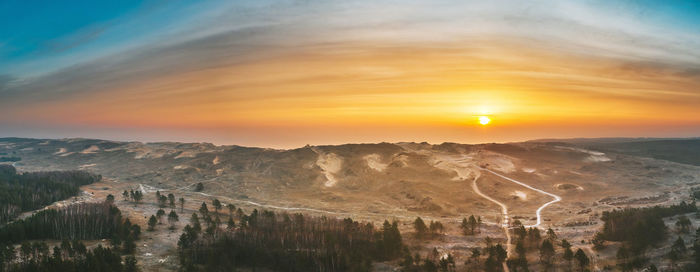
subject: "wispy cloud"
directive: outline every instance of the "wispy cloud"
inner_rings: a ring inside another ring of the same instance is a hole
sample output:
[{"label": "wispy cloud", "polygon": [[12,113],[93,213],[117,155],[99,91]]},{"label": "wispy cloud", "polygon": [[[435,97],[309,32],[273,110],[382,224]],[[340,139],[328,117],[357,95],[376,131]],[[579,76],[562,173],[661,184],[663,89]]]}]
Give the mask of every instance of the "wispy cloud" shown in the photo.
[{"label": "wispy cloud", "polygon": [[[274,2],[248,2],[202,13],[206,15],[149,43],[125,48],[116,53],[86,60],[38,77],[19,78],[10,85],[0,83],[0,93],[5,119],[20,111],[26,119],[41,120],[73,119],[77,122],[182,126],[186,122],[215,126],[226,123],[231,125],[294,122],[316,125],[334,121],[355,122],[375,115],[382,122],[429,119],[452,123],[450,115],[458,112],[460,107],[474,108],[484,103],[503,104],[507,114],[524,116],[559,115],[569,118],[649,119],[654,121],[680,119],[684,122],[700,122],[700,116],[692,116],[693,109],[700,105],[700,35],[685,28],[671,28],[659,23],[641,21],[639,11],[624,13],[617,7],[575,1],[336,1],[324,2],[304,1]],[[163,120],[163,116],[180,116],[177,121]],[[77,35],[76,41],[94,35]],[[583,103],[596,103],[585,108]]]}]

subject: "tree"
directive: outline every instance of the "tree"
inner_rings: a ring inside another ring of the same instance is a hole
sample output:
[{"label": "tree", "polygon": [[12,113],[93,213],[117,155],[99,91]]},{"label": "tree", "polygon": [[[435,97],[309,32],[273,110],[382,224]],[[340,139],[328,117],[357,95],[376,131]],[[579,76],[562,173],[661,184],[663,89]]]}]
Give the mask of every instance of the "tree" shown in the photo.
[{"label": "tree", "polygon": [[149,231],[153,231],[158,222],[158,221],[154,215],[153,215],[149,218],[148,225],[148,229]]},{"label": "tree", "polygon": [[123,243],[122,249],[124,254],[133,254],[136,248],[136,245],[134,241],[135,238],[130,235],[128,236],[127,236]]},{"label": "tree", "polygon": [[574,255],[573,250],[572,252],[571,247],[565,247],[564,252],[562,257],[567,263],[568,270],[571,270],[572,262]]},{"label": "tree", "polygon": [[122,195],[124,198],[124,200],[128,200],[129,198],[129,192],[126,190],[124,190],[124,193],[123,191]]},{"label": "tree", "polygon": [[243,219],[245,214],[244,213],[242,209],[241,208],[237,208],[236,213],[236,218],[240,220]]},{"label": "tree", "polygon": [[528,234],[527,230],[518,220],[514,220],[517,222],[513,224],[517,226],[515,227],[514,227],[513,231],[518,240],[524,240],[527,238]]},{"label": "tree", "polygon": [[184,197],[180,197],[182,198],[179,198],[180,207],[181,209],[181,213],[184,212],[184,207],[185,201]]},{"label": "tree", "polygon": [[540,247],[540,262],[547,267],[551,266],[552,262],[552,258],[553,258],[555,254],[555,250],[552,244],[549,239],[545,239],[542,243]]},{"label": "tree", "polygon": [[164,208],[166,205],[168,199],[166,196],[162,195],[161,195],[159,191],[156,191],[155,197],[157,201],[158,205],[160,208]]},{"label": "tree", "polygon": [[557,236],[554,230],[551,227],[547,229],[546,234],[546,239],[551,240],[549,241],[553,243],[557,240]]},{"label": "tree", "polygon": [[603,235],[601,232],[597,232],[599,233],[596,233],[591,241],[593,245],[593,249],[598,250],[605,248],[605,240],[603,239]]},{"label": "tree", "polygon": [[235,205],[229,203],[228,205],[227,203],[227,207],[229,211],[229,216],[232,217],[234,212],[236,209]]},{"label": "tree", "polygon": [[127,256],[124,260],[124,271],[127,272],[136,272],[138,271],[137,262],[136,258],[132,255],[133,256]]},{"label": "tree", "polygon": [[454,256],[448,253],[449,254],[445,257],[440,258],[439,263],[440,271],[443,272],[450,272],[455,271],[456,266],[455,263]]},{"label": "tree", "polygon": [[414,229],[416,233],[416,237],[420,239],[424,237],[427,232],[428,229],[423,220],[419,217],[417,217],[414,222],[413,225]]},{"label": "tree", "polygon": [[482,225],[482,220],[480,216],[477,216],[477,230],[480,234],[481,232],[480,230]]},{"label": "tree", "polygon": [[228,221],[227,222],[227,226],[230,230],[231,229],[235,228],[235,223],[232,217],[229,217]]},{"label": "tree", "polygon": [[683,215],[679,217],[675,224],[678,229],[679,232],[683,233],[687,233],[690,231],[690,227],[692,227],[692,223],[687,216]]},{"label": "tree", "polygon": [[195,191],[200,192],[204,190],[204,185],[200,182],[198,183],[197,183],[195,187]]},{"label": "tree", "polygon": [[624,246],[621,246],[616,253],[617,265],[622,271],[629,271],[631,270],[630,259],[631,255],[628,248]]},{"label": "tree", "polygon": [[171,211],[168,216],[168,221],[170,224],[170,230],[175,229],[175,223],[179,221],[178,215],[174,212],[176,211],[171,210]]},{"label": "tree", "polygon": [[158,203],[160,208],[162,208],[166,207],[166,205],[168,201],[168,200],[167,196],[163,195],[159,195],[161,196],[158,199]]},{"label": "tree", "polygon": [[110,204],[110,205],[114,203],[114,199],[115,200],[113,195],[111,194],[109,194],[106,198],[106,203]]},{"label": "tree", "polygon": [[584,271],[587,269],[590,262],[590,260],[583,250],[579,248],[576,252],[574,256],[577,261],[578,265],[579,265],[580,271]]},{"label": "tree", "polygon": [[469,235],[470,233],[469,229],[469,224],[467,218],[463,218],[463,219],[460,225],[461,230],[463,235]]},{"label": "tree", "polygon": [[143,199],[143,195],[140,190],[139,192],[138,190],[136,191],[134,191],[133,198],[136,203],[136,204],[141,203],[139,202]]},{"label": "tree", "polygon": [[494,250],[496,256],[499,263],[503,263],[507,257],[507,252],[499,242],[495,247]]},{"label": "tree", "polygon": [[384,258],[391,259],[400,256],[403,245],[402,242],[402,238],[398,229],[398,222],[389,223],[387,220],[385,220],[382,227],[382,243],[384,250]]},{"label": "tree", "polygon": [[158,224],[162,224],[162,218],[165,214],[165,211],[163,209],[159,209],[156,214],[157,220],[158,220]]},{"label": "tree", "polygon": [[444,226],[438,221],[431,221],[429,227],[429,229],[432,235],[434,235],[442,233],[444,230]]},{"label": "tree", "polygon": [[681,256],[685,254],[687,250],[684,240],[679,236],[674,242],[671,248],[671,250],[677,251],[677,252],[681,254]]},{"label": "tree", "polygon": [[175,194],[169,193],[167,197],[169,202],[170,209],[175,208],[175,201],[176,199],[174,195]]},{"label": "tree", "polygon": [[470,257],[477,266],[478,266],[479,262],[479,258],[481,255],[481,253],[479,249],[475,248],[474,247],[471,251],[471,257]]},{"label": "tree", "polygon": [[73,255],[74,254],[69,240],[65,239],[63,239],[60,246],[63,260],[64,259],[66,259],[70,256],[71,258]]},{"label": "tree", "polygon": [[202,206],[201,204],[199,211],[203,216],[209,215],[208,214],[209,211],[207,206],[205,202],[202,202]]},{"label": "tree", "polygon": [[471,215],[468,220],[468,221],[470,232],[473,235],[475,233],[475,229],[478,223],[476,219],[473,215]]},{"label": "tree", "polygon": [[516,245],[515,250],[517,254],[517,258],[513,259],[509,259],[506,263],[508,267],[514,269],[512,270],[517,271],[519,267],[523,269],[523,271],[528,271],[528,266],[526,248],[524,245],[524,241],[522,239],[517,241]]},{"label": "tree", "polygon": [[221,202],[217,199],[216,198],[212,200],[212,205],[213,205],[215,209],[215,213],[217,213],[217,215],[219,211],[222,207],[222,206]]},{"label": "tree", "polygon": [[569,249],[573,246],[565,239],[562,239],[561,243],[561,247],[564,249]]},{"label": "tree", "polygon": [[532,228],[529,228],[527,233],[528,237],[529,244],[532,246],[538,246],[540,242],[541,238],[541,235],[539,229],[534,227],[530,227]]},{"label": "tree", "polygon": [[198,217],[196,213],[193,213],[191,217],[190,222],[192,225],[192,229],[197,233],[201,232],[201,225]]},{"label": "tree", "polygon": [[522,240],[518,240],[516,244],[515,250],[518,255],[518,258],[521,259],[526,259],[526,249],[524,245]]},{"label": "tree", "polygon": [[484,240],[485,243],[487,248],[490,248],[491,247],[493,242],[492,238],[487,235]]}]

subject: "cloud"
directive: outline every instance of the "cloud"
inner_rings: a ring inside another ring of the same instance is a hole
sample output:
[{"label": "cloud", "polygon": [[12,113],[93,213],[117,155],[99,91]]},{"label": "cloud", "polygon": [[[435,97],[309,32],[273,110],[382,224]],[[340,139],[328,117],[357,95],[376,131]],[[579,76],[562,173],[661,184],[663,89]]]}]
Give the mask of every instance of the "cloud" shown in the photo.
[{"label": "cloud", "polygon": [[16,78],[12,76],[3,74],[0,74],[0,94],[2,94],[4,90],[11,88],[14,82],[16,82]]},{"label": "cloud", "polygon": [[[392,115],[399,108],[413,107],[428,111],[459,92],[490,92],[508,90],[511,97],[555,97],[563,99],[599,99],[618,106],[617,110],[628,116],[651,110],[659,113],[663,107],[648,104],[678,104],[683,110],[700,102],[698,74],[700,38],[681,31],[658,31],[657,27],[640,23],[630,16],[609,14],[606,10],[573,2],[518,2],[514,3],[468,2],[373,1],[369,2],[298,2],[233,8],[156,42],[71,66],[36,78],[23,78],[0,89],[4,109],[23,108],[36,104],[53,106],[51,114],[62,111],[67,115],[90,115],[98,110],[84,104],[96,103],[100,113],[112,111],[110,119],[125,122],[136,115],[158,112],[159,116],[186,115],[196,121],[237,121],[262,115],[261,109],[283,116],[302,115],[314,117],[332,112],[341,112],[340,116],[367,113]],[[528,106],[516,105],[521,110],[575,111],[587,115],[586,109],[574,109],[551,101],[539,102],[533,99]],[[418,101],[411,105],[396,103],[422,93],[424,101],[436,96],[437,105],[430,106]],[[195,111],[237,112],[234,116],[197,117]]]}]

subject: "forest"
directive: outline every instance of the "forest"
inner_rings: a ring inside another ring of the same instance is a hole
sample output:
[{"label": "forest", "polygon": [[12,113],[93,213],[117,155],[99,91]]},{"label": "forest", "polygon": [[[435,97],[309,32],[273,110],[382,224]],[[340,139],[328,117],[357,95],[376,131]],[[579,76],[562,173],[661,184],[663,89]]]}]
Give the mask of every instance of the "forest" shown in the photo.
[{"label": "forest", "polygon": [[290,215],[285,213],[279,214],[269,211],[259,212],[255,210],[249,215],[240,215],[236,224],[231,217],[227,229],[217,228],[218,214],[213,220],[204,204],[200,212],[208,228],[203,232],[196,213],[192,216],[191,225],[187,225],[177,244],[181,265],[185,271],[229,271],[239,267],[254,268],[264,268],[276,271],[370,271],[372,262],[398,259],[405,251],[397,223],[385,221],[380,229],[369,223],[364,224],[350,219],[334,219],[323,217],[312,217],[299,214]]},{"label": "forest", "polygon": [[54,202],[68,198],[76,195],[80,192],[79,187],[83,185],[90,184],[101,180],[101,176],[84,171],[64,171],[34,172],[18,174],[15,168],[10,165],[0,165],[0,224],[3,224],[13,219],[21,213],[27,211],[39,209]]},{"label": "forest", "polygon": [[662,218],[681,214],[688,213],[697,211],[696,203],[692,202],[689,204],[682,202],[679,204],[666,207],[662,206],[657,206],[641,208],[628,208],[610,211],[602,213],[601,219],[604,223],[603,228],[600,234],[602,239],[610,241],[619,241],[626,242],[630,249],[636,253],[640,253],[650,246],[656,244],[666,238],[667,230]]},{"label": "forest", "polygon": [[0,241],[8,243],[20,243],[26,240],[41,240],[50,239],[61,240],[65,239],[78,240],[111,239],[112,245],[119,246],[123,244],[122,249],[125,253],[132,253],[135,247],[134,241],[138,239],[141,232],[140,226],[131,223],[128,219],[123,219],[119,209],[109,203],[86,203],[76,204],[60,209],[50,209],[39,212],[25,219],[15,221],[5,226],[0,229]]},{"label": "forest", "polygon": [[[10,223],[0,229],[0,271],[136,271],[136,261],[133,257],[127,257],[122,265],[121,254],[132,254],[136,247],[135,241],[139,239],[141,232],[140,226],[133,224],[127,219],[122,218],[120,210],[110,202],[106,201],[101,203],[87,203],[75,204],[59,209],[50,209],[38,212],[28,218]],[[111,248],[98,247],[89,251],[79,240],[95,240],[97,239],[110,239]],[[51,253],[45,242],[28,243],[29,240],[63,240],[60,247],[54,247]],[[13,244],[21,244],[18,253],[14,249]]]},{"label": "forest", "polygon": [[133,272],[138,271],[136,259],[132,256],[128,256],[122,261],[121,255],[116,251],[111,248],[99,246],[89,251],[84,244],[75,240],[71,243],[66,240],[60,246],[56,246],[50,251],[48,245],[43,242],[38,242],[32,243],[24,242],[17,251],[11,245],[5,246],[0,246],[0,271],[15,272],[27,272],[31,271],[54,272],[67,272],[90,271],[113,272]]}]

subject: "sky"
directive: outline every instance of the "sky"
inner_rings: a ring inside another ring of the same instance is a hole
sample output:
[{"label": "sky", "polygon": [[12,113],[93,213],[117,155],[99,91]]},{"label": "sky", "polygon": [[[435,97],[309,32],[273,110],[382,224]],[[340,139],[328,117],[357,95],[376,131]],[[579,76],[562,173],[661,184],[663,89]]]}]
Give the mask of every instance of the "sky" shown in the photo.
[{"label": "sky", "polygon": [[[542,138],[608,137],[700,137],[700,1],[420,1],[410,0],[382,1],[64,1],[0,0],[0,137],[69,138],[75,137],[143,141],[180,141],[285,148],[325,144],[414,141],[475,143],[520,141]],[[491,118],[489,125],[479,125],[479,115]]]}]

